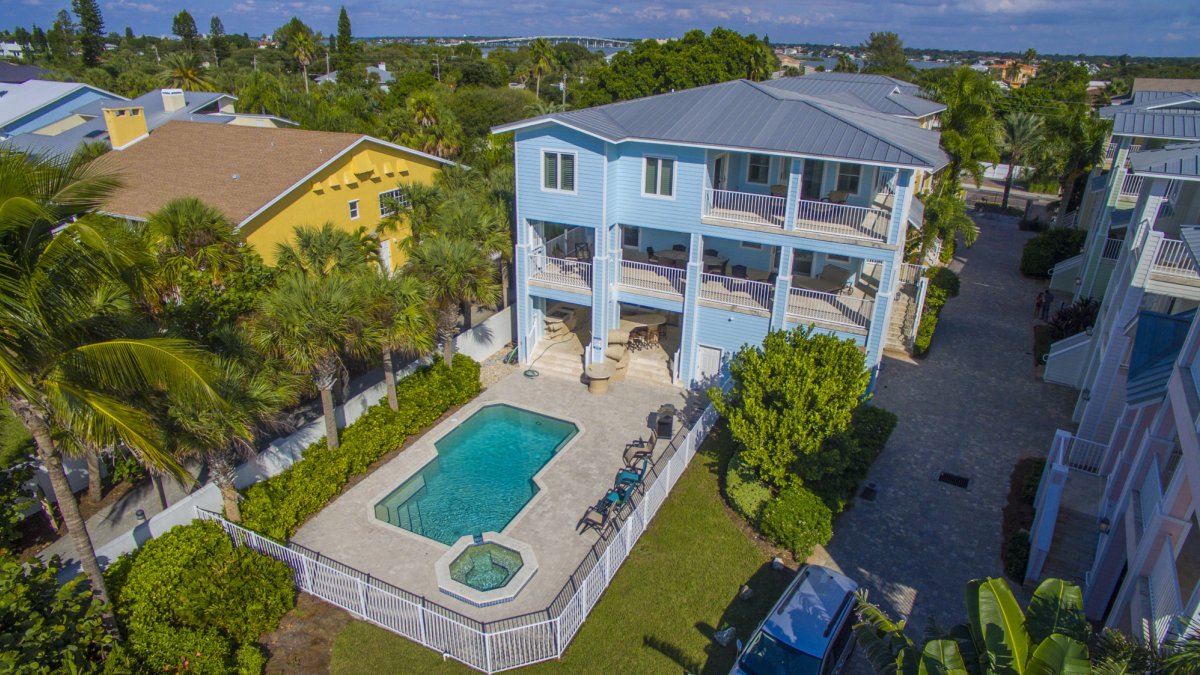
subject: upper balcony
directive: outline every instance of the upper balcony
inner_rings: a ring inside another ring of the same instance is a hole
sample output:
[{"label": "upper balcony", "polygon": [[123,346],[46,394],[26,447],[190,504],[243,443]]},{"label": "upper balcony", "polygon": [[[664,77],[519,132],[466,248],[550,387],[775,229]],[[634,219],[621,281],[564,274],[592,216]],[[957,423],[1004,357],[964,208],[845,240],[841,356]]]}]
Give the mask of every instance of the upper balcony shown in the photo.
[{"label": "upper balcony", "polygon": [[801,160],[748,153],[716,153],[708,159],[707,180],[702,194],[701,217],[704,222],[721,225],[751,226],[811,233],[824,237],[861,242],[887,243],[894,199],[895,171],[867,165],[816,160],[802,160],[797,199],[791,210],[794,220],[789,223],[788,189],[793,162]]}]

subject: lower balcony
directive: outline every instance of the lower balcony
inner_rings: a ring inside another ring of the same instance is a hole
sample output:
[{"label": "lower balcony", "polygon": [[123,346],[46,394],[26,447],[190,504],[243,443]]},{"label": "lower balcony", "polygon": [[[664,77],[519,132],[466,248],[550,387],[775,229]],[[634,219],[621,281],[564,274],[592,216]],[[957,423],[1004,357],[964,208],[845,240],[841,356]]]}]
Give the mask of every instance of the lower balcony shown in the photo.
[{"label": "lower balcony", "polygon": [[678,299],[684,295],[686,279],[686,269],[630,260],[621,260],[620,284],[624,287],[640,291],[648,291],[654,294],[667,296]]},{"label": "lower balcony", "polygon": [[774,293],[774,283],[734,277],[704,272],[701,276],[700,298],[709,302],[744,310],[771,312]]},{"label": "lower balcony", "polygon": [[874,301],[865,297],[857,297],[848,294],[823,292],[793,287],[789,291],[786,313],[789,321],[802,324],[814,322],[831,325],[847,331],[866,334],[869,330],[872,314],[874,310]]},{"label": "lower balcony", "polygon": [[581,260],[553,257],[537,254],[531,254],[529,260],[529,278],[531,282],[580,291],[590,292],[592,287],[592,263]]},{"label": "lower balcony", "polygon": [[798,230],[854,239],[881,242],[886,242],[891,218],[890,210],[873,207],[859,206],[829,201],[820,201],[801,199],[797,201],[796,228]]}]

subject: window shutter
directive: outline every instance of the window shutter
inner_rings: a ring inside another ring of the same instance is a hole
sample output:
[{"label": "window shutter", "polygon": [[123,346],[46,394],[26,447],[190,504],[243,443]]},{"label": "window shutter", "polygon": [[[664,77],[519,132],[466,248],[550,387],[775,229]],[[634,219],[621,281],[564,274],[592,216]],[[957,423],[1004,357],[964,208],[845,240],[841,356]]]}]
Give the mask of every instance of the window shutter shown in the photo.
[{"label": "window shutter", "polygon": [[574,191],[575,187],[575,179],[574,162],[575,158],[573,155],[564,154],[559,155],[561,175],[559,188],[565,191]]},{"label": "window shutter", "polygon": [[544,187],[548,189],[558,189],[558,155],[555,153],[545,153],[543,157],[544,161]]}]

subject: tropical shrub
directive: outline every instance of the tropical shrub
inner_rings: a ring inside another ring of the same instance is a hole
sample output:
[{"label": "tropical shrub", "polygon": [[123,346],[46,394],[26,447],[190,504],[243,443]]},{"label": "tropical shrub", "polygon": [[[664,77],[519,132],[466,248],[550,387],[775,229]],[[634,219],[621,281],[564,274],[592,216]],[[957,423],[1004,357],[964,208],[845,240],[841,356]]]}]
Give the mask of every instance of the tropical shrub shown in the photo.
[{"label": "tropical shrub", "polygon": [[726,473],[725,490],[727,499],[731,507],[748,522],[754,525],[758,524],[763,507],[772,497],[771,489],[759,479],[753,468],[747,466],[740,460],[740,454],[735,454],[731,459]]},{"label": "tropical shrub", "polygon": [[364,471],[380,457],[402,445],[407,437],[420,431],[438,419],[447,409],[470,400],[479,393],[479,364],[460,353],[454,357],[452,368],[438,362],[415,373],[397,383],[398,410],[392,411],[385,402],[373,406],[358,420],[343,431],[340,446],[331,451],[322,438],[305,450],[302,458],[282,473],[248,488],[242,505],[242,517],[244,526],[277,540],[288,539],[306,519],[320,510],[342,490],[351,477]]},{"label": "tropical shrub", "polygon": [[1051,340],[1056,341],[1078,334],[1095,325],[1100,307],[1100,303],[1096,300],[1091,298],[1081,298],[1074,302],[1063,306],[1054,313],[1049,322]]},{"label": "tropical shrub", "polygon": [[1023,249],[1020,270],[1023,275],[1039,278],[1048,278],[1050,269],[1058,263],[1080,253],[1087,234],[1084,230],[1061,228],[1052,228],[1041,233],[1027,241]]},{"label": "tropical shrub", "polygon": [[1031,551],[1031,543],[1028,531],[1022,529],[1013,531],[1007,536],[1004,550],[1002,556],[1006,575],[1015,581],[1023,583],[1028,565],[1029,556]]},{"label": "tropical shrub", "polygon": [[813,483],[829,473],[831,462],[820,456],[824,440],[847,427],[869,384],[869,376],[862,353],[854,342],[816,333],[810,327],[768,333],[761,346],[745,345],[729,363],[732,386],[728,392],[714,388],[709,392],[715,408],[725,419],[732,437],[741,445],[741,461],[756,471],[761,480],[776,488]]},{"label": "tropical shrub", "polygon": [[817,545],[825,545],[832,538],[832,513],[821,498],[805,487],[787,487],[764,505],[760,521],[763,534],[777,544],[789,550],[799,560],[807,559]]},{"label": "tropical shrub", "polygon": [[252,550],[235,547],[222,528],[211,522],[198,522],[185,526],[177,527],[113,564],[106,575],[114,596],[118,616],[127,634],[126,653],[149,671],[178,670],[202,673],[226,673],[254,660],[242,649],[255,643],[263,633],[274,629],[283,615],[293,607],[295,595],[292,573],[288,565]]},{"label": "tropical shrub", "polygon": [[959,276],[947,267],[935,267],[925,272],[929,280],[921,318],[915,338],[914,336],[913,356],[918,358],[927,355],[944,303],[950,298],[956,297],[960,293],[961,282]]},{"label": "tropical shrub", "polygon": [[101,605],[93,600],[93,594],[85,577],[81,575],[61,585],[57,578],[60,571],[58,558],[46,564],[35,558],[24,564],[6,555],[0,558],[0,671],[10,673],[85,672],[90,664],[99,662],[113,640],[103,625]]}]

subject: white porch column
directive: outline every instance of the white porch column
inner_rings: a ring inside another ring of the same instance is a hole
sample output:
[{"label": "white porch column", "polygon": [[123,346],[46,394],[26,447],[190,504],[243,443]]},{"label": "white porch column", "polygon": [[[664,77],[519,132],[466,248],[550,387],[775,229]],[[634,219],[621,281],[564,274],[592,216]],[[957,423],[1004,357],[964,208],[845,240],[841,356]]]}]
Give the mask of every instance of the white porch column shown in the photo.
[{"label": "white porch column", "polygon": [[690,385],[694,377],[699,325],[698,306],[703,268],[703,236],[694,232],[690,235],[689,256],[686,272],[686,279],[681,336],[679,376],[683,384]]},{"label": "white porch column", "polygon": [[591,341],[585,353],[587,365],[596,362],[603,363],[605,358],[604,352],[607,345],[607,335],[612,325],[613,308],[611,307],[615,282],[612,245],[613,237],[608,226],[595,229],[593,238],[595,248],[592,267]]},{"label": "white porch column", "polygon": [[529,293],[529,286],[530,226],[529,222],[521,218],[516,225],[517,239],[514,255],[516,306],[516,321],[518,341],[518,356],[521,364],[528,364],[531,353],[535,345],[530,343],[535,339],[532,329],[534,320]]},{"label": "white porch column", "polygon": [[802,184],[804,160],[800,158],[792,158],[790,168],[784,226],[785,230],[794,230],[798,205]]},{"label": "white porch column", "polygon": [[786,326],[786,312],[789,296],[793,257],[793,247],[783,245],[780,249],[777,276],[774,287],[774,299],[771,316],[771,330],[783,330]]}]

